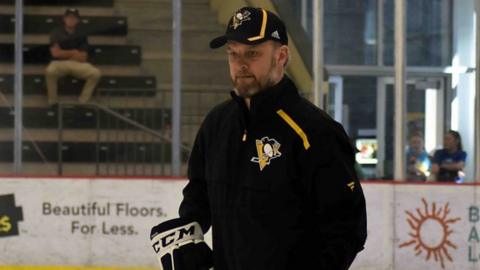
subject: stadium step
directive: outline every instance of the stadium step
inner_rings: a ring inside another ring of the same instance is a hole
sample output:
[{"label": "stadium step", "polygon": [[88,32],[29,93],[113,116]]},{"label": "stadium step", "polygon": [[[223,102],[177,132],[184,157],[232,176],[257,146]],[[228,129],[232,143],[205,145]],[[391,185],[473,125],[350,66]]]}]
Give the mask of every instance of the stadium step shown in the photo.
[{"label": "stadium step", "polygon": [[[159,163],[137,164],[114,162],[99,163],[98,165],[94,163],[83,163],[70,162],[62,164],[62,176],[81,177],[92,176],[97,174],[97,168],[99,176],[111,176],[114,180],[119,176],[123,178],[131,176],[132,178],[147,177],[151,176],[154,177],[163,176],[172,174],[171,163]],[[54,162],[22,162],[22,175],[28,177],[32,176],[35,177],[39,176],[56,177],[59,170],[58,165]],[[2,176],[8,176],[12,175],[19,176],[19,174],[15,174],[14,169],[14,164],[11,162],[0,162],[0,169]],[[185,175],[187,170],[185,162],[181,167],[182,175]]]},{"label": "stadium step", "polygon": [[[107,76],[102,76],[97,86],[97,91],[105,95],[140,96],[154,96],[156,92],[156,80],[154,76]],[[46,93],[45,75],[41,74],[35,75],[25,75],[23,82],[23,91],[24,95],[37,95],[41,93]],[[64,77],[59,80],[58,86],[58,90],[61,95],[79,95],[84,84],[84,80],[80,80],[72,77]],[[0,74],[0,91],[5,94],[12,94],[14,85],[14,74]]]},{"label": "stadium step", "polygon": [[[93,129],[97,128],[108,129],[126,130],[131,128],[129,125],[102,111],[98,111],[94,108],[79,106],[69,106],[63,109],[63,120],[62,124],[64,128],[71,129]],[[150,109],[146,110],[142,108],[113,108],[111,109],[127,118],[142,124],[147,127],[153,129],[162,129],[169,125],[171,117],[171,110],[164,108]],[[23,125],[27,128],[59,128],[59,113],[57,108],[53,107],[49,108],[29,107],[25,107],[23,111]],[[14,124],[14,111],[8,107],[0,107],[0,128],[12,128]]]},{"label": "stadium step", "polygon": [[[108,142],[112,143],[117,142],[132,142],[134,141],[138,143],[143,142],[152,142],[152,140],[158,140],[153,136],[142,131],[138,130],[123,130],[120,132],[114,129],[108,130],[101,130],[98,132],[94,129],[64,129],[62,135],[62,139],[63,141],[92,143],[97,141],[102,142]],[[55,142],[59,142],[59,134],[57,129],[33,128],[23,130],[24,141],[30,141]],[[14,135],[14,130],[10,128],[0,128],[0,141],[11,141]],[[158,133],[162,133],[161,129]]]},{"label": "stadium step", "polygon": [[[127,45],[127,38],[120,36],[92,36],[88,38],[89,45]],[[24,43],[29,44],[29,43],[40,44],[49,44],[50,37],[46,34],[29,34],[24,36]],[[0,34],[0,43],[14,43],[15,36],[12,34]]]},{"label": "stadium step", "polygon": [[[115,2],[115,9],[121,14],[128,16],[132,28],[139,28],[150,27],[155,24],[160,25],[167,25],[171,27],[172,23],[172,10],[171,3],[159,1],[152,3],[145,3],[142,1],[127,1]],[[197,25],[201,22],[205,28],[216,27],[216,16],[214,12],[209,9],[201,8],[203,4],[195,2],[187,2],[182,4],[182,27]]]},{"label": "stadium step", "polygon": [[[24,15],[51,15],[58,16],[63,15],[66,9],[72,7],[65,5],[47,6],[24,6]],[[80,16],[116,16],[117,14],[112,7],[104,7],[96,6],[98,7],[88,6],[76,6],[79,10]],[[2,4],[0,2],[0,14],[15,14],[15,6]]]},{"label": "stadium step", "polygon": [[[151,109],[155,109],[165,107],[170,107],[171,104],[166,102],[162,97],[144,96],[135,95],[135,96],[120,95],[114,96],[110,95],[106,96],[98,95],[94,95],[88,102],[92,103],[101,104],[108,107],[117,108],[129,108],[133,109],[137,108],[141,108],[146,110]],[[23,96],[22,103],[24,108],[48,108],[46,93],[40,93],[36,95]],[[12,108],[14,103],[14,95],[4,95],[0,100],[0,107],[5,107]],[[78,103],[78,96],[67,96],[59,95],[59,101],[70,104],[74,104]],[[88,106],[93,106],[92,104]]]},{"label": "stadium step", "polygon": [[[116,45],[92,45],[90,48],[89,59],[92,63],[97,64],[122,65],[139,65],[141,62],[141,48],[138,46]],[[44,64],[49,62],[51,58],[48,44],[26,44],[23,46],[24,56],[24,63],[29,64]],[[14,44],[2,43],[0,46],[0,63],[13,63],[14,57]]]},{"label": "stadium step", "polygon": [[[97,0],[93,1],[77,0],[40,0],[42,1],[34,0],[24,0],[24,5],[40,6],[51,5],[56,6],[54,5],[82,6],[86,6],[105,7],[109,7],[113,6],[113,0]],[[15,5],[15,0],[0,0],[0,4],[3,5]]]},{"label": "stadium step", "polygon": [[[133,44],[142,44],[142,49],[144,54],[153,53],[151,52],[171,53],[172,49],[172,33],[171,29],[161,30],[137,29],[130,29],[127,38],[128,41]],[[215,56],[220,55],[226,59],[225,50],[213,50],[209,48],[209,43],[212,38],[221,35],[222,31],[184,31],[182,33],[182,45],[183,53],[202,53],[206,56]]]},{"label": "stadium step", "polygon": [[[170,106],[171,98],[172,63],[171,59],[172,13],[171,0],[138,0],[80,1],[43,1],[25,0],[26,29],[25,44],[36,46],[28,49],[25,55],[24,75],[31,76],[32,81],[24,83],[24,117],[26,130],[36,132],[33,136],[49,153],[49,162],[43,163],[32,149],[32,145],[26,147],[24,172],[28,172],[30,168],[37,168],[36,174],[50,166],[42,166],[38,164],[52,164],[56,168],[55,154],[58,158],[58,146],[54,145],[58,122],[58,115],[56,111],[46,106],[45,88],[43,75],[48,59],[48,33],[54,20],[58,21],[67,6],[78,7],[83,18],[89,19],[89,25],[100,25],[95,19],[104,20],[105,30],[110,31],[115,18],[127,18],[126,33],[97,31],[90,34],[89,41],[93,48],[92,59],[100,69],[103,75],[94,100],[117,110],[126,116],[144,123],[153,128],[168,130],[171,116]],[[216,22],[217,15],[209,9],[209,0],[182,0],[183,11],[182,16],[182,58],[182,140],[190,145],[206,112],[216,104],[229,98],[228,94],[231,86],[226,58],[223,50],[212,50],[207,46],[210,40],[224,32],[224,26]],[[129,128],[107,126],[100,123],[109,120],[115,126],[115,120],[107,119],[93,109],[72,106],[64,111],[64,140],[71,144],[62,150],[68,162],[64,165],[64,172],[83,174],[87,173],[93,174],[96,169],[91,153],[95,152],[92,142],[98,124],[112,135],[128,134],[135,131]],[[10,80],[7,93],[0,81],[0,89],[8,102],[2,106],[0,101],[0,139],[5,145],[0,144],[1,149],[6,149],[9,153],[13,151],[10,138],[2,136],[1,129],[13,131],[13,115],[7,104],[13,101],[11,82],[14,68],[12,59],[2,59],[6,50],[0,45],[0,74],[8,74]],[[0,24],[1,43],[13,49],[13,31],[11,17],[14,12],[14,0],[0,0],[0,13],[11,25]],[[60,85],[60,98],[75,101],[81,86],[81,81],[67,78]],[[119,85],[126,85],[132,81],[120,81],[117,77],[153,77],[144,75],[154,75],[156,87],[150,88],[134,84],[126,87],[132,89],[126,91]],[[136,44],[138,49],[134,57],[123,58],[130,52],[121,49],[134,47],[126,44]],[[128,164],[128,158],[123,161],[130,169],[153,164],[149,161],[144,164]],[[109,157],[110,146],[107,142],[104,146],[104,158]],[[109,76],[118,79],[117,84],[109,85]],[[12,160],[0,159],[0,168]],[[115,155],[116,160],[130,153],[123,151],[121,155]],[[170,147],[165,146],[154,150],[163,151]],[[102,163],[97,166],[106,169],[106,164]],[[32,28],[33,22],[37,22],[39,27]],[[38,50],[42,53],[31,53]],[[142,96],[149,94],[151,98]]]},{"label": "stadium step", "polygon": [[[127,18],[123,16],[82,16],[78,29],[89,36],[103,35],[104,36],[126,36],[128,25]],[[24,15],[24,34],[48,34],[55,28],[63,24],[62,16],[56,15]],[[15,21],[14,14],[0,14],[0,34],[13,34],[15,30]]]},{"label": "stadium step", "polygon": [[[186,59],[182,61],[182,80],[188,84],[207,84],[218,85],[216,84],[227,85],[230,81],[230,77],[226,60],[214,60],[214,59],[206,61],[202,60],[192,60]],[[172,68],[171,61],[167,59],[163,60],[155,59],[153,60],[144,58],[142,67],[148,70],[150,74],[157,74],[157,83],[167,83],[172,81]]]},{"label": "stadium step", "polygon": [[[102,76],[141,76],[147,74],[141,67],[137,66],[130,66],[108,65],[97,65],[95,66],[101,70]],[[43,74],[47,66],[46,64],[24,64],[23,67],[23,74]],[[0,63],[0,74],[11,74],[15,72],[15,65],[11,63]]]},{"label": "stadium step", "polygon": [[[71,162],[77,162],[94,163],[97,161],[102,163],[109,162],[144,163],[169,162],[171,157],[171,147],[170,143],[153,142],[149,143],[121,143],[123,144],[103,142],[99,144],[87,142],[63,142],[61,146],[61,160],[66,163]],[[34,143],[26,141],[24,141],[22,147],[22,157],[24,162],[41,162],[45,159],[49,162],[56,162],[60,160],[59,146],[59,142],[44,142],[38,141]],[[0,157],[0,162],[9,162],[13,160],[13,142],[9,141],[0,141],[0,147],[3,153]]]},{"label": "stadium step", "polygon": [[[121,4],[132,3],[138,3],[143,5],[147,7],[150,7],[147,5],[166,4],[171,4],[172,0],[115,0],[115,5]],[[182,4],[185,5],[208,5],[210,0],[182,0]]]}]

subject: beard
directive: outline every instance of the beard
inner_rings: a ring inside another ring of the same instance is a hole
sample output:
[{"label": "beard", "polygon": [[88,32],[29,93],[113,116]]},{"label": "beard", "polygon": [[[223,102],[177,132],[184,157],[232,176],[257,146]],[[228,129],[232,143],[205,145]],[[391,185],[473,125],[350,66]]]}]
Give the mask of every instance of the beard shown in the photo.
[{"label": "beard", "polygon": [[248,72],[241,72],[235,75],[236,76],[232,79],[232,83],[235,89],[238,96],[245,98],[250,98],[257,93],[262,91],[274,85],[275,83],[273,77],[277,64],[274,58],[272,58],[270,68],[266,76],[258,78],[254,75]]}]

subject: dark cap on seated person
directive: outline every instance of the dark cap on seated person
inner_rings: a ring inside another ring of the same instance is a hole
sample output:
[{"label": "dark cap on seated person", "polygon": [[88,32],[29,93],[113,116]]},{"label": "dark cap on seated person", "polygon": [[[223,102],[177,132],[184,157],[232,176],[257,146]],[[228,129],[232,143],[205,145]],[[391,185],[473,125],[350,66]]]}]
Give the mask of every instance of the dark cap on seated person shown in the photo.
[{"label": "dark cap on seated person", "polygon": [[288,38],[285,25],[276,14],[264,9],[249,7],[244,7],[236,11],[229,21],[225,34],[212,40],[209,47],[213,49],[221,47],[226,44],[228,40],[232,40],[249,45],[256,45],[264,42],[268,40],[274,40],[284,45],[288,45]]},{"label": "dark cap on seated person", "polygon": [[81,17],[80,16],[78,9],[74,8],[69,8],[65,10],[64,15],[64,16],[73,15],[77,17]]}]

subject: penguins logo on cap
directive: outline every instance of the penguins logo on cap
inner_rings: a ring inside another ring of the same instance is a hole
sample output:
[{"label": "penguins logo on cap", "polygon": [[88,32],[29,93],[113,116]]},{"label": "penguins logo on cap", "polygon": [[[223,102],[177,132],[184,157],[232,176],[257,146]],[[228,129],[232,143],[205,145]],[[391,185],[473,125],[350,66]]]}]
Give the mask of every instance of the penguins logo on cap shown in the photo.
[{"label": "penguins logo on cap", "polygon": [[236,30],[244,21],[248,21],[251,20],[250,15],[251,14],[248,10],[244,10],[243,13],[241,12],[236,13],[233,17],[232,23],[231,27]]}]

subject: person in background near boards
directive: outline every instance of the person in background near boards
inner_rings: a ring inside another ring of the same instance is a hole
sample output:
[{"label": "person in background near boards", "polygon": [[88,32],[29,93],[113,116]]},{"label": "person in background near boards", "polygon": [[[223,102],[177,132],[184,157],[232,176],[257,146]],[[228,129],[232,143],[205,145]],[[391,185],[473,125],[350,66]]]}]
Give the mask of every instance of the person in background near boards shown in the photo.
[{"label": "person in background near boards", "polygon": [[407,181],[426,181],[430,174],[431,167],[431,163],[430,158],[424,147],[424,142],[423,137],[421,133],[413,133],[409,139],[409,147],[407,151]]},{"label": "person in background near boards", "polygon": [[449,130],[444,137],[444,148],[436,151],[435,152],[433,157],[432,172],[435,176],[435,180],[441,182],[463,182],[464,176],[463,170],[465,165],[467,154],[463,149],[460,135],[457,131]]}]

